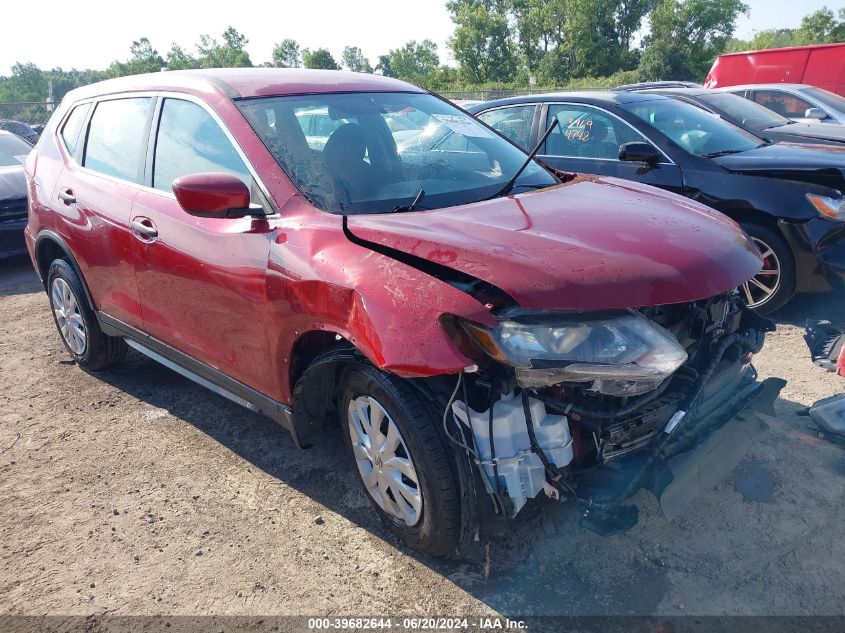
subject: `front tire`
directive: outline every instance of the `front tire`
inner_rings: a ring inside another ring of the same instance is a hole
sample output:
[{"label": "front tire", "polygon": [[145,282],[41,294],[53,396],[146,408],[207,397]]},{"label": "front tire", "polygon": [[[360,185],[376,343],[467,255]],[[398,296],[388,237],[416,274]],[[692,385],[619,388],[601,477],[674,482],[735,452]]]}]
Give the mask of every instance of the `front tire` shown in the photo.
[{"label": "front tire", "polygon": [[343,377],[340,404],[341,422],[354,463],[364,490],[386,527],[411,548],[433,556],[446,555],[456,550],[460,533],[460,495],[454,467],[434,416],[424,404],[418,393],[409,383],[361,362],[348,368]]},{"label": "front tire", "polygon": [[740,286],[739,290],[745,304],[762,314],[769,314],[784,306],[795,295],[796,285],[796,265],[791,250],[783,238],[770,228],[755,223],[743,223],[742,227],[752,239],[763,256],[763,269],[751,279]]},{"label": "front tire", "polygon": [[100,328],[92,307],[88,303],[81,280],[74,269],[62,258],[53,261],[49,269],[47,280],[48,295],[56,327],[67,350],[81,368],[92,371],[102,369],[120,361],[125,357],[127,349],[126,343],[121,339],[105,335]]}]

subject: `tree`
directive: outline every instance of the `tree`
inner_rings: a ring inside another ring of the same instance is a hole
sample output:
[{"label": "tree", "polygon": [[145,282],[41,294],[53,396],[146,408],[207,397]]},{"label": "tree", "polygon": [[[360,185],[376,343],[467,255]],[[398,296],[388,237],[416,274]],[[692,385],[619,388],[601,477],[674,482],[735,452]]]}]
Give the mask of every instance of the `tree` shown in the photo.
[{"label": "tree", "polygon": [[383,76],[395,78],[396,74],[391,65],[390,58],[389,54],[379,55],[377,64],[375,68],[375,73],[383,75]]},{"label": "tree", "polygon": [[195,69],[200,67],[200,62],[194,57],[187,52],[180,46],[174,43],[167,55],[166,61],[166,65],[169,70]]},{"label": "tree", "polygon": [[222,35],[223,39],[222,44],[208,35],[200,35],[200,42],[197,46],[201,68],[216,68],[249,67],[253,66],[245,47],[249,40],[232,27],[228,27]]},{"label": "tree", "polygon": [[439,58],[437,52],[437,45],[432,41],[427,39],[420,42],[410,41],[400,48],[389,52],[390,67],[397,78],[425,87],[431,86],[439,65]]},{"label": "tree", "polygon": [[360,48],[356,47],[348,46],[344,48],[342,55],[342,61],[344,66],[349,70],[355,72],[368,73],[372,73],[373,69],[369,62],[364,56]]},{"label": "tree", "polygon": [[155,72],[159,72],[165,65],[165,61],[158,52],[152,46],[148,38],[143,37],[138,40],[132,42],[130,49],[131,56],[127,62],[114,61],[109,67],[108,74],[113,77],[146,73]]},{"label": "tree", "polygon": [[662,0],[651,14],[652,30],[646,41],[640,68],[642,80],[659,80],[668,79],[700,81],[707,73],[714,58],[725,51],[727,44],[735,29],[736,21],[739,15],[748,11],[748,7],[740,0]]},{"label": "tree", "polygon": [[303,64],[305,68],[314,69],[340,70],[340,67],[329,51],[323,47],[312,51],[305,49],[302,54]]},{"label": "tree", "polygon": [[302,60],[299,43],[292,39],[285,39],[274,46],[272,53],[272,60],[271,65],[275,67],[284,68],[296,68],[302,66]]},{"label": "tree", "polygon": [[839,20],[829,8],[825,7],[804,17],[799,28],[796,33],[796,39],[802,45],[829,43],[845,40],[845,8],[839,10]]},{"label": "tree", "polygon": [[508,2],[493,0],[452,0],[446,3],[456,27],[455,33],[448,43],[455,58],[460,64],[462,76],[471,83],[482,83],[492,81],[511,81],[516,71],[516,57],[513,43],[511,39],[507,12]]}]

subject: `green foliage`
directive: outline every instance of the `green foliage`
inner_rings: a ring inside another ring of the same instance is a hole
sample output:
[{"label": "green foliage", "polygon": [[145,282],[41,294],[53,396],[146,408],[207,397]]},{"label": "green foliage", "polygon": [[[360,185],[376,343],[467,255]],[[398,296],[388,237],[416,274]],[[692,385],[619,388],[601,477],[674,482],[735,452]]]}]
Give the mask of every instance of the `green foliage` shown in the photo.
[{"label": "green foliage", "polygon": [[395,50],[391,50],[388,54],[390,68],[397,78],[425,87],[431,87],[436,80],[439,63],[439,59],[437,51],[437,45],[432,41],[427,39],[420,42],[410,41],[400,48]]},{"label": "green foliage", "polygon": [[201,68],[218,68],[249,67],[253,66],[245,47],[249,40],[232,27],[228,27],[222,35],[223,39],[222,43],[207,35],[200,35],[200,42],[197,46]]},{"label": "green foliage", "polygon": [[377,64],[374,72],[383,76],[395,78],[396,74],[392,67],[389,54],[379,55]]},{"label": "green foliage", "polygon": [[360,48],[352,46],[348,46],[344,48],[342,55],[342,60],[344,67],[353,72],[372,73],[373,69],[369,62],[364,56]]},{"label": "green foliage", "polygon": [[148,38],[143,37],[136,41],[133,41],[129,51],[131,55],[129,60],[125,62],[113,61],[108,70],[108,75],[112,77],[155,72],[160,72],[165,65],[165,62],[161,55],[152,46]]},{"label": "green foliage", "polygon": [[667,79],[701,81],[709,69],[714,58],[723,52],[733,33],[738,16],[749,9],[741,0],[662,0],[651,14],[651,32],[647,39],[640,66],[640,72],[644,81]]},{"label": "green foliage", "polygon": [[285,39],[275,45],[272,52],[272,60],[271,64],[273,67],[286,68],[296,68],[302,66],[302,59],[299,43],[292,39]]},{"label": "green foliage", "polygon": [[327,49],[320,48],[313,51],[305,49],[302,54],[303,64],[305,68],[314,69],[340,70],[340,67]]},{"label": "green foliage", "polygon": [[517,65],[515,46],[511,39],[507,11],[507,2],[496,2],[492,0],[452,0],[446,3],[456,27],[455,33],[449,41],[449,45],[460,66],[462,78],[473,83],[480,83],[488,81],[506,81],[515,74]]},{"label": "green foliage", "polygon": [[170,70],[196,69],[201,67],[201,62],[183,49],[178,45],[174,43],[167,55],[166,61],[167,68]]}]

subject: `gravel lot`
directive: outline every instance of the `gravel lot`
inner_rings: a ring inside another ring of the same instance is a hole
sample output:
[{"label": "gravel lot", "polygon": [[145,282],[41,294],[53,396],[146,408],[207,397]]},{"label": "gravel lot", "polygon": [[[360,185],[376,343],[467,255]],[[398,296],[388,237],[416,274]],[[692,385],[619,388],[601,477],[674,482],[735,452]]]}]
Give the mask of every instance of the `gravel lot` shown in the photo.
[{"label": "gravel lot", "polygon": [[733,474],[673,522],[666,521],[643,495],[640,523],[628,533],[604,538],[582,528],[572,506],[545,502],[518,517],[510,534],[490,547],[487,556],[460,562],[431,561],[404,549],[380,527],[343,453],[339,430],[311,451],[298,451],[285,431],[147,360],[134,356],[123,365],[94,376],[72,365],[55,331],[45,295],[27,260],[0,262],[0,554],[0,614],[307,614],[311,615],[606,614],[845,614],[845,454],[842,447],[820,438],[801,409],[845,388],[843,380],[811,366],[799,326],[806,318],[830,318],[845,327],[845,296],[800,297],[778,317],[779,327],[756,362],[762,376],[781,376],[789,381],[777,405],[778,418]]}]

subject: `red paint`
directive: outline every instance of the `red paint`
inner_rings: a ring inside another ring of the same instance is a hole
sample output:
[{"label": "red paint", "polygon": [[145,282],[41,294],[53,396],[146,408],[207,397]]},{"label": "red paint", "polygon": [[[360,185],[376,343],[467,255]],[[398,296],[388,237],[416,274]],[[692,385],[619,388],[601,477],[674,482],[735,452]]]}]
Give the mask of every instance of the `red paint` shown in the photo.
[{"label": "red paint", "polygon": [[193,214],[210,216],[215,217],[220,215],[224,217],[227,211],[248,208],[250,200],[250,192],[242,180],[228,173],[202,173],[188,175],[177,178],[172,184],[172,188],[177,200],[183,209]]},{"label": "red paint", "polygon": [[783,83],[809,84],[845,96],[845,43],[771,49],[727,54],[719,56],[715,61],[705,81],[705,87],[712,88],[748,84]]},{"label": "red paint", "polygon": [[[309,331],[342,335],[378,366],[406,377],[456,373],[473,362],[458,351],[441,324],[442,315],[456,315],[494,326],[490,309],[465,293],[417,269],[349,241],[343,233],[340,216],[319,212],[296,190],[232,102],[231,91],[244,95],[356,90],[419,90],[407,84],[375,76],[261,69],[156,74],[106,82],[71,93],[69,100],[128,90],[181,92],[202,99],[223,121],[263,181],[280,214],[265,218],[202,218],[188,215],[173,195],[99,175],[78,166],[61,145],[55,129],[68,103],[50,121],[34,158],[27,161],[31,203],[27,242],[34,257],[34,238],[52,231],[66,242],[80,266],[97,308],[126,322],[282,402],[290,403],[290,368],[297,341]],[[725,291],[754,275],[761,265],[757,251],[733,221],[689,200],[642,185],[618,180],[581,177],[554,189],[436,211],[350,217],[349,228],[356,235],[467,272],[502,288],[529,310],[618,308],[690,301]],[[133,218],[156,228],[158,235],[148,239],[130,230]],[[57,191],[72,188],[79,202],[68,207],[57,198]],[[197,193],[198,185],[189,178],[183,192]],[[209,76],[225,80],[232,90],[206,80]]]}]

